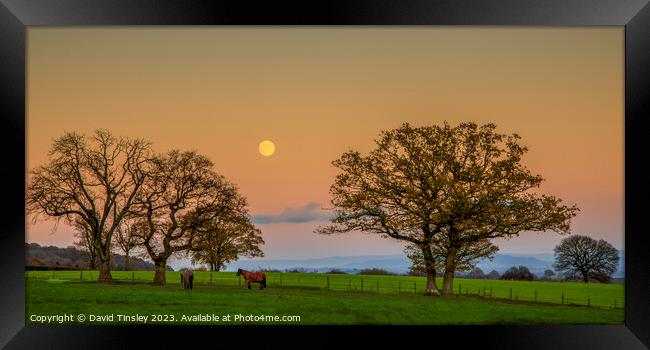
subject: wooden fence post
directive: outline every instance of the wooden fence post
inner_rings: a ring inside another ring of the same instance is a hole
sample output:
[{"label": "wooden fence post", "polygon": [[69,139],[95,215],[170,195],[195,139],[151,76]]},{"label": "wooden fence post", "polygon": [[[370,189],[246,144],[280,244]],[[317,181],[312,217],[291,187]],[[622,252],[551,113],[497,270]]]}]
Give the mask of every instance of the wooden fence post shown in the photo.
[{"label": "wooden fence post", "polygon": [[329,291],[330,287],[330,281],[329,276],[326,277],[327,281],[327,288]]},{"label": "wooden fence post", "polygon": [[83,270],[80,270],[80,280],[83,280]]},{"label": "wooden fence post", "polygon": [[351,281],[352,280],[348,279],[348,289],[351,293]]},{"label": "wooden fence post", "polygon": [[486,288],[484,285],[483,290],[483,295],[485,298],[486,294]]},{"label": "wooden fence post", "polygon": [[280,272],[280,281],[279,284],[281,288],[282,285],[282,272]]},{"label": "wooden fence post", "polygon": [[562,292],[561,301],[562,304],[564,304],[564,300],[565,296],[564,298],[564,292]]},{"label": "wooden fence post", "polygon": [[417,288],[415,280],[414,283],[414,293],[417,293]]},{"label": "wooden fence post", "polygon": [[134,281],[135,280],[134,276],[134,272],[132,272],[132,280]]},{"label": "wooden fence post", "polygon": [[534,301],[537,302],[537,291],[535,288],[534,295]]},{"label": "wooden fence post", "polygon": [[363,293],[363,278],[361,278],[361,290]]},{"label": "wooden fence post", "polygon": [[510,288],[510,295],[509,299],[512,300],[512,288]]},{"label": "wooden fence post", "polygon": [[462,294],[462,288],[461,290],[462,286],[462,283],[459,283],[459,290],[458,288],[459,292],[458,293],[459,295]]},{"label": "wooden fence post", "polygon": [[241,276],[238,276],[238,285],[241,286]]},{"label": "wooden fence post", "polygon": [[379,293],[379,280],[377,280],[376,283],[376,288],[377,288],[376,292]]},{"label": "wooden fence post", "polygon": [[590,307],[590,296],[588,296],[587,302],[587,306]]}]

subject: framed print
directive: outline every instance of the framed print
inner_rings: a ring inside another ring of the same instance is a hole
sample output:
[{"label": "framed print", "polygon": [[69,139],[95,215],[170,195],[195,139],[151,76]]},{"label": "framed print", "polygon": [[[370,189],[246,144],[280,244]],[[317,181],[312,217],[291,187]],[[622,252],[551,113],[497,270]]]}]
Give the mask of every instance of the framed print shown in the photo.
[{"label": "framed print", "polygon": [[168,339],[244,343],[257,346],[341,342],[350,337],[374,347],[389,339],[403,339],[406,347],[445,343],[496,348],[648,348],[648,241],[643,220],[649,170],[645,161],[648,105],[650,10],[647,1],[366,1],[246,4],[232,2],[132,1],[1,1],[0,28],[5,199],[0,261],[4,271],[0,343],[8,348],[72,348],[167,345]]}]

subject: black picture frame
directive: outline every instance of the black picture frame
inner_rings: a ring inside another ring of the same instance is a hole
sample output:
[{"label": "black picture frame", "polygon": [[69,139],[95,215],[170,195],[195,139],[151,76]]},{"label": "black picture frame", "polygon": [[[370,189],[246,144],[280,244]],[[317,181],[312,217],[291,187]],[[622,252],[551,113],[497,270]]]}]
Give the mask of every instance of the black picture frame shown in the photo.
[{"label": "black picture frame", "polygon": [[254,3],[243,1],[125,0],[114,1],[103,0],[0,0],[0,106],[3,136],[0,140],[5,159],[2,173],[4,214],[0,224],[0,264],[3,275],[0,284],[0,345],[9,348],[110,348],[132,346],[141,342],[150,346],[168,345],[173,339],[192,339],[193,345],[202,340],[218,346],[224,341],[257,342],[250,337],[251,327],[109,326],[91,327],[55,326],[25,326],[24,244],[25,222],[24,199],[25,163],[25,74],[26,28],[31,26],[182,25],[470,25],[495,26],[625,26],[625,304],[625,324],[608,326],[572,325],[542,326],[503,326],[333,327],[256,327],[254,337],[265,344],[308,346],[313,343],[327,344],[342,341],[346,335],[367,345],[378,344],[399,337],[404,346],[443,346],[448,340],[463,347],[471,344],[479,347],[543,349],[607,348],[614,349],[642,349],[650,346],[650,258],[646,251],[650,246],[650,235],[645,232],[645,203],[650,196],[648,189],[649,170],[645,154],[650,108],[650,7],[647,0],[497,0],[403,1],[367,0],[321,1],[316,0]]}]

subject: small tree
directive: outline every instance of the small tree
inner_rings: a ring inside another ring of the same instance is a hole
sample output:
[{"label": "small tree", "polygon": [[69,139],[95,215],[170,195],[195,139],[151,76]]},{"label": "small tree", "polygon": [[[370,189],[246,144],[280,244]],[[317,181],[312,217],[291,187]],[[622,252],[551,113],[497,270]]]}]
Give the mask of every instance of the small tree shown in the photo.
[{"label": "small tree", "polygon": [[500,279],[501,276],[500,275],[496,270],[493,270],[488,273],[487,278],[491,280],[495,280]]},{"label": "small tree", "polygon": [[89,227],[83,220],[75,219],[72,224],[75,229],[74,235],[77,239],[74,244],[79,250],[85,253],[88,264],[88,268],[93,271],[96,267],[97,260],[96,247],[94,243],[93,245],[92,233]]},{"label": "small tree", "polygon": [[206,229],[199,232],[192,248],[188,253],[191,257],[194,264],[199,263],[205,263],[209,265],[211,271],[220,271],[227,264],[238,259],[241,256],[252,258],[255,257],[263,257],[264,254],[260,247],[264,242],[260,230],[251,223],[248,214],[246,206],[246,202],[242,196],[239,203],[233,203],[232,214],[217,217],[209,223],[207,225]]},{"label": "small tree", "polygon": [[467,273],[466,278],[475,279],[485,279],[486,277],[483,271],[478,267],[474,267],[471,271]]},{"label": "small tree", "polygon": [[545,280],[550,280],[554,279],[555,275],[555,272],[552,270],[548,269],[544,271],[543,278]]},{"label": "small tree", "polygon": [[602,239],[596,240],[590,237],[582,235],[575,235],[562,240],[559,245],[554,248],[555,256],[555,262],[554,267],[558,272],[562,272],[566,279],[578,279],[586,283],[592,280],[604,283],[611,282],[612,274],[616,271],[619,260],[618,251],[609,243]]},{"label": "small tree", "polygon": [[132,219],[125,219],[123,223],[116,229],[115,242],[116,246],[125,254],[124,261],[124,270],[130,270],[130,259],[134,251],[141,243],[137,234],[135,224],[137,223]]},{"label": "small tree", "polygon": [[527,267],[523,266],[519,266],[517,267],[513,266],[501,275],[501,279],[506,280],[519,280],[532,281],[535,279],[535,275],[531,273]]}]

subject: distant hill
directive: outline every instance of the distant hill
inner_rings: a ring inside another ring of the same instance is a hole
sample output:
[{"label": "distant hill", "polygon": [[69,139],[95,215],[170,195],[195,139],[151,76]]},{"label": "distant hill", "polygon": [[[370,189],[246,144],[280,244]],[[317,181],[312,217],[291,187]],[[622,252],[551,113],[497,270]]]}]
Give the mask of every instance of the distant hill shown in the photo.
[{"label": "distant hill", "polygon": [[[89,267],[87,254],[75,247],[68,247],[64,248],[53,246],[42,246],[36,243],[25,243],[25,250],[26,253],[25,260],[26,267],[40,268],[75,269],[86,269]],[[130,257],[129,262],[130,270],[154,270],[154,264],[137,257]],[[124,268],[125,256],[120,254],[114,254],[111,259],[111,268],[114,270],[120,270]],[[173,270],[169,265],[166,269]]]},{"label": "distant hill", "polygon": [[[289,270],[297,268],[315,272],[326,272],[334,269],[349,273],[357,273],[360,269],[371,268],[380,268],[398,274],[403,274],[409,272],[410,260],[404,255],[370,255],[366,256],[342,256],[308,259],[253,259],[236,261],[227,266],[227,271],[235,271],[239,268],[250,270],[268,269]],[[511,267],[522,265],[528,267],[530,271],[541,277],[546,269],[551,269],[555,258],[551,253],[532,254],[510,253],[497,253],[493,260],[483,259],[476,264],[486,273],[493,270],[502,273]],[[614,277],[624,277],[624,252],[620,251],[621,261]]]}]

